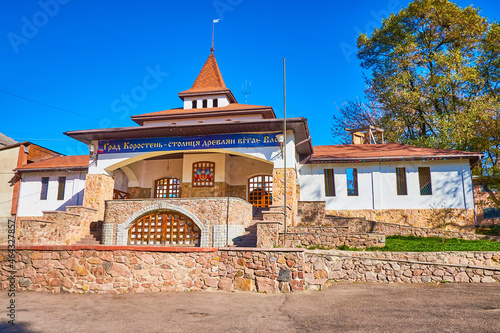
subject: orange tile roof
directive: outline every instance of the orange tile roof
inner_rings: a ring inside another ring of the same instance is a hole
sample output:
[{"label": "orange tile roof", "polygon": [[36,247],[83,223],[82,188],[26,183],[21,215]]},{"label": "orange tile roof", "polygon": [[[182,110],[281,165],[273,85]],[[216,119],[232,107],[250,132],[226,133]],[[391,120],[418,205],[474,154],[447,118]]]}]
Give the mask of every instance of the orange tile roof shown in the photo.
[{"label": "orange tile roof", "polygon": [[483,155],[480,153],[463,151],[440,149],[426,148],[408,145],[393,143],[385,144],[361,144],[317,146],[314,147],[314,153],[311,157],[311,161],[317,161],[321,160],[326,161],[364,160],[397,159],[412,159],[431,158],[462,157],[474,159],[478,159]]},{"label": "orange tile roof", "polygon": [[57,169],[67,169],[84,168],[88,168],[89,162],[89,155],[76,155],[72,156],[59,156],[38,162],[28,164],[16,169],[21,171],[34,170]]},{"label": "orange tile roof", "polygon": [[211,53],[197,77],[192,87],[188,90],[180,92],[179,94],[198,92],[229,90],[225,85],[217,63],[213,53]]}]

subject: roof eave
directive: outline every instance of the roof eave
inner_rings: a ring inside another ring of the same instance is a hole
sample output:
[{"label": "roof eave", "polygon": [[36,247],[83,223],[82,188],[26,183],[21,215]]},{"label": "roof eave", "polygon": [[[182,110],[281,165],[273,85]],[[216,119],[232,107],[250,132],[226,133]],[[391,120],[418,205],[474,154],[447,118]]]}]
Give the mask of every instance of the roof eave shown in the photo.
[{"label": "roof eave", "polygon": [[82,167],[84,166],[80,166],[76,167],[50,167],[32,168],[28,169],[18,168],[13,170],[20,173],[27,172],[38,172],[59,171],[84,171],[88,170],[88,166]]},{"label": "roof eave", "polygon": [[[187,136],[222,134],[252,132],[256,133],[269,131],[276,132],[282,131],[283,127],[283,119],[261,119],[257,120],[224,122],[204,123],[193,125],[157,126],[146,126],[119,128],[69,131],[64,134],[86,144],[90,144],[93,140],[109,140],[126,138],[130,139],[135,138]],[[309,131],[306,117],[287,118],[287,129],[295,132],[296,139],[299,143],[310,137]],[[305,143],[301,144],[297,150],[298,154],[309,155],[313,153],[313,146],[311,140],[307,140]]]},{"label": "roof eave", "polygon": [[474,167],[481,159],[484,155],[482,154],[464,154],[462,155],[437,155],[415,156],[405,156],[383,157],[372,157],[350,158],[315,158],[313,157],[306,162],[309,163],[363,163],[383,161],[384,162],[396,161],[417,160],[424,160],[428,159],[435,160],[458,159],[467,159],[470,161],[471,167]]},{"label": "roof eave", "polygon": [[166,114],[154,115],[156,114],[147,115],[143,115],[131,116],[132,120],[142,126],[145,121],[164,120],[171,120],[186,119],[204,117],[223,116],[240,115],[253,114],[257,113],[262,115],[264,119],[271,119],[276,118],[274,111],[270,106],[265,108],[253,108],[237,110],[232,109],[230,110],[223,110],[199,112],[182,113]]}]

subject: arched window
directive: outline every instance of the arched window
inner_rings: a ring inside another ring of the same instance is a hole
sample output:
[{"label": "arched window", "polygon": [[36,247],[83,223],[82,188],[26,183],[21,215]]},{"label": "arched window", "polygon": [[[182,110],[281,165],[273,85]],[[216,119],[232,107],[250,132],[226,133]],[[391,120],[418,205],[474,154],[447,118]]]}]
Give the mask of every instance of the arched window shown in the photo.
[{"label": "arched window", "polygon": [[268,207],[272,202],[272,194],[273,180],[272,175],[258,175],[253,177],[249,178],[248,183],[248,189],[249,193],[248,197],[251,204],[256,207]]},{"label": "arched window", "polygon": [[213,187],[215,178],[215,162],[209,162],[203,161],[205,162],[197,162],[193,163],[192,186],[195,187]]},{"label": "arched window", "polygon": [[203,99],[202,103],[202,107],[205,108],[207,108],[207,102],[208,104],[207,99]]},{"label": "arched window", "polygon": [[167,177],[168,178],[163,178],[155,181],[154,198],[176,198],[180,197],[180,179]]},{"label": "arched window", "polygon": [[197,100],[193,100],[192,103],[192,108],[195,108],[193,109],[197,108]]},{"label": "arched window", "polygon": [[218,100],[219,99],[215,98],[213,100],[213,107],[218,107]]},{"label": "arched window", "polygon": [[133,224],[129,230],[129,239],[128,243],[131,245],[161,245],[170,246],[200,246],[201,234],[201,230],[191,219],[184,215],[176,212],[165,211],[152,214],[143,217]]}]

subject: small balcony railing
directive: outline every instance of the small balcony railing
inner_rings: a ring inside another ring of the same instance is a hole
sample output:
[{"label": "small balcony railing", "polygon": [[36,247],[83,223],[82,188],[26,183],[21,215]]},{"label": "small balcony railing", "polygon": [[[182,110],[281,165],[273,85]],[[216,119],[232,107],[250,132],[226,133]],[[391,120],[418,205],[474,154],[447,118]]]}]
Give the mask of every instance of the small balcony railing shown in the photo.
[{"label": "small balcony railing", "polygon": [[114,190],[113,195],[113,199],[130,199],[130,193],[129,193],[115,189]]}]

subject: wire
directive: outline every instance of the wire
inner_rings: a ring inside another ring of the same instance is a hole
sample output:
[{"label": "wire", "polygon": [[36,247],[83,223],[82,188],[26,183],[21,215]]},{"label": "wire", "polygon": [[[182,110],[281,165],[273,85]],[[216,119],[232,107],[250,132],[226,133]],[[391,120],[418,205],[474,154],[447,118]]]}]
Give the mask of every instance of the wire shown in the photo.
[{"label": "wire", "polygon": [[28,98],[11,93],[0,89],[0,92],[26,100],[45,106],[59,110],[73,114],[83,117],[91,119],[98,120],[100,119],[93,117],[65,109],[57,107],[41,102]]},{"label": "wire", "polygon": [[[75,141],[72,139],[46,139],[30,138],[24,138],[25,141]],[[23,140],[21,139],[14,139],[17,140]]]},{"label": "wire", "polygon": [[89,103],[97,105],[99,105],[98,103],[73,96],[61,93],[47,89],[37,87],[21,83],[7,79],[3,78],[0,78],[1,80],[19,85],[44,91],[63,96],[75,99]]}]

